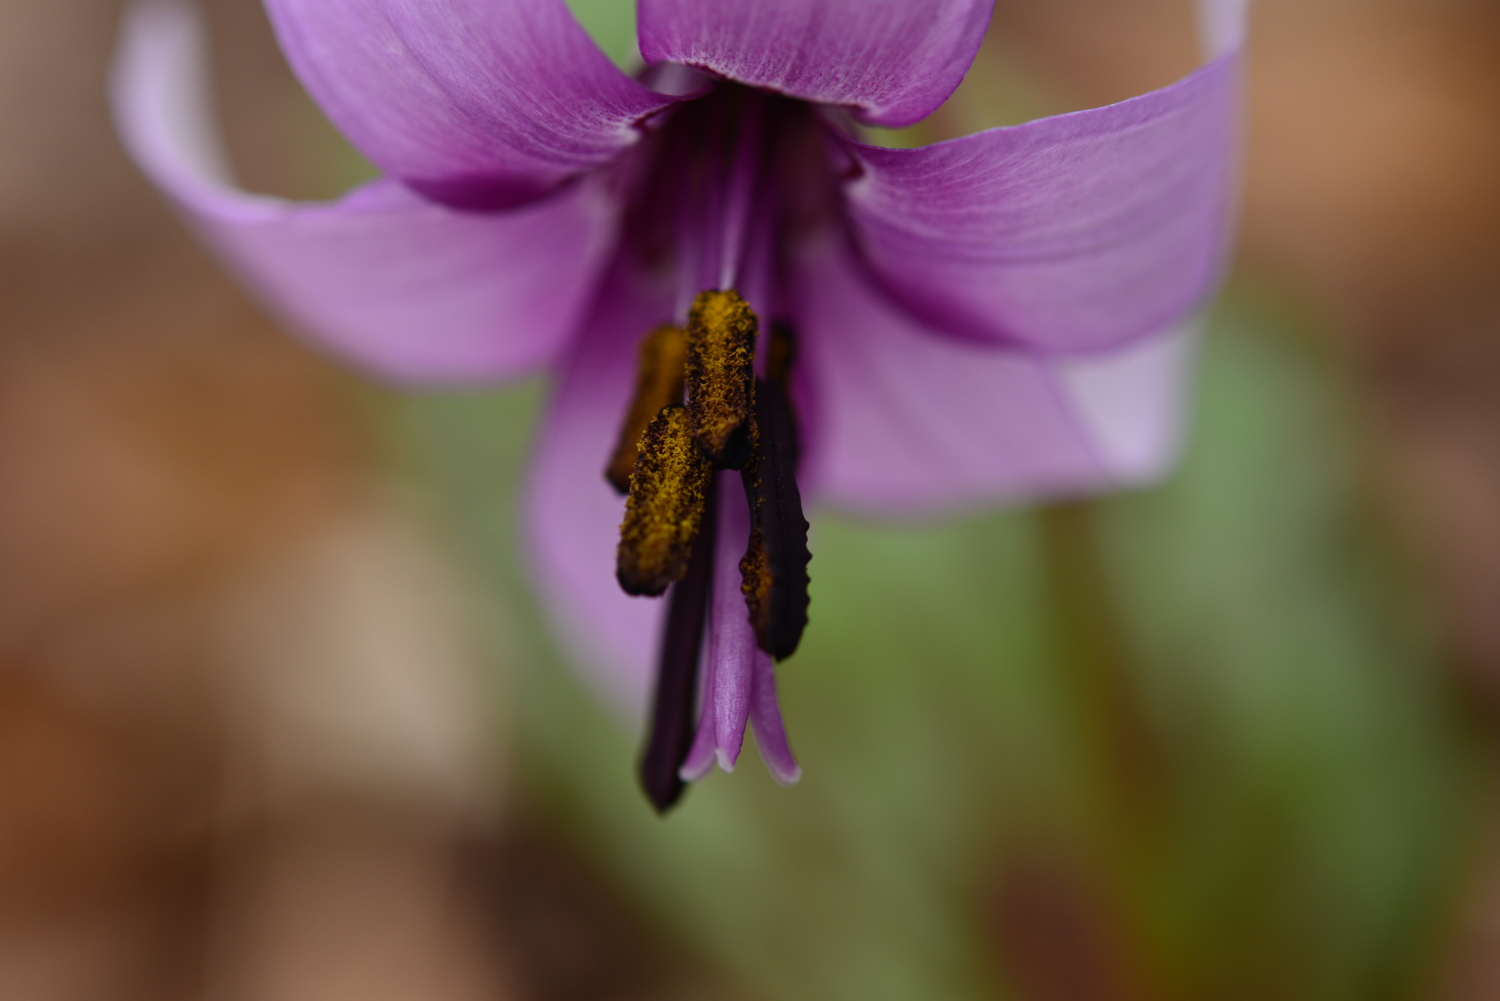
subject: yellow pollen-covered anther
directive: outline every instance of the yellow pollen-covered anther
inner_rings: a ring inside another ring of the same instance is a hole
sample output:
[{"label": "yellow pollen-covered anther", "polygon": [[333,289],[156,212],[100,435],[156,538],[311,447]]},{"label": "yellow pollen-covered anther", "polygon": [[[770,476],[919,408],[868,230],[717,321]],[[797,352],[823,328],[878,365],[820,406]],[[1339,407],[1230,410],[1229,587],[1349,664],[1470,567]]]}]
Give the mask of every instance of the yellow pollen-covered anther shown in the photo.
[{"label": "yellow pollen-covered anther", "polygon": [[651,421],[640,441],[638,457],[631,480],[617,556],[617,578],[623,589],[633,595],[661,595],[670,584],[684,577],[701,524],[712,467],[693,439],[686,410],[678,405],[663,408]]},{"label": "yellow pollen-covered anther", "polygon": [[712,290],[699,293],[690,309],[687,333],[688,351],[686,373],[687,404],[694,438],[711,461],[721,467],[738,468],[746,457],[745,427],[754,406],[754,355],[759,320],[746,301],[735,291]]},{"label": "yellow pollen-covered anther", "polygon": [[666,406],[681,403],[683,399],[687,353],[687,333],[679,327],[667,325],[658,328],[644,338],[639,347],[637,375],[633,399],[622,428],[616,448],[606,472],[607,479],[622,495],[629,490],[631,477],[636,465],[641,439],[652,419]]}]

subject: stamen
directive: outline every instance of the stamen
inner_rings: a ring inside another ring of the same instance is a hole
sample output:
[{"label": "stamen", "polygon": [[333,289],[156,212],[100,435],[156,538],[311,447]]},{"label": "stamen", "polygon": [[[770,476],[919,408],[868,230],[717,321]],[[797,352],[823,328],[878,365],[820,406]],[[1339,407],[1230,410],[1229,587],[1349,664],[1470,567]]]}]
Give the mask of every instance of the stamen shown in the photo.
[{"label": "stamen", "polygon": [[690,434],[688,412],[678,405],[663,408],[648,426],[640,444],[638,458],[632,478],[617,556],[617,577],[623,589],[631,595],[659,595],[684,576],[701,526],[712,469]]},{"label": "stamen", "polygon": [[619,441],[605,475],[619,493],[624,494],[629,490],[631,477],[636,465],[641,440],[652,419],[665,406],[683,403],[687,349],[687,333],[677,326],[666,325],[656,329],[642,341],[639,348],[637,378],[632,402],[621,430]]},{"label": "stamen", "polygon": [[741,561],[742,589],[760,648],[780,661],[790,656],[797,647],[808,620],[810,553],[807,544],[808,523],[803,516],[799,490],[795,478],[796,454],[795,432],[790,402],[783,382],[758,378],[755,404],[754,457],[741,473],[752,512],[752,532],[745,557]]},{"label": "stamen", "polygon": [[713,528],[717,493],[710,483],[704,503],[704,514],[709,530],[698,533],[684,578],[672,590],[661,649],[649,738],[638,769],[643,788],[659,813],[664,813],[680,799],[685,786],[679,771],[689,755],[695,734],[696,684],[705,622],[711,594],[716,534]]},{"label": "stamen", "polygon": [[754,406],[754,353],[759,320],[738,292],[711,290],[698,294],[690,311],[687,331],[688,349],[686,386],[692,433],[700,448],[717,468],[740,469],[748,458],[748,422]]}]

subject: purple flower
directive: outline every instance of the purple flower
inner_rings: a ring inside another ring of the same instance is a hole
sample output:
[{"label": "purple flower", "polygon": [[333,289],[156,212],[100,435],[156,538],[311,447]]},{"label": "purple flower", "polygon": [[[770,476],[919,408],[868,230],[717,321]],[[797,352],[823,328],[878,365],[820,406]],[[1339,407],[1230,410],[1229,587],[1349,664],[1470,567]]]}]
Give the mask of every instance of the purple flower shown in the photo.
[{"label": "purple flower", "polygon": [[550,368],[557,382],[525,491],[530,553],[562,637],[615,701],[637,714],[656,692],[642,780],[660,809],[714,765],[734,767],[748,721],[774,778],[798,779],[777,703],[773,662],[794,650],[807,616],[806,496],[862,513],[909,514],[1106,489],[1151,480],[1172,462],[1193,317],[1222,271],[1233,203],[1237,58],[1246,0],[1204,0],[1202,16],[1211,62],[1176,84],[1119,104],[905,151],[861,144],[855,123],[904,127],[933,111],[956,87],[979,46],[994,0],[639,0],[640,49],[651,68],[637,81],[617,71],[557,0],[265,0],[292,67],[332,120],[388,176],[329,204],[296,205],[234,188],[205,104],[200,31],[192,9],[166,1],[137,6],[128,17],[115,82],[116,118],[134,156],[208,242],[298,330],[372,374],[413,383],[498,380]]}]

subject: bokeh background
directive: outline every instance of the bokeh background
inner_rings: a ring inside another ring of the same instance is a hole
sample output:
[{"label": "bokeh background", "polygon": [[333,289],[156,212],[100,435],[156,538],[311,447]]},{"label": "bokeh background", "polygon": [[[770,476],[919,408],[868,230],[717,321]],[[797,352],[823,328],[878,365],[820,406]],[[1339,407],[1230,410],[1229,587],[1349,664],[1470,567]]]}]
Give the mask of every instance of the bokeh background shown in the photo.
[{"label": "bokeh background", "polygon": [[[781,676],[785,711],[807,778],[778,790],[754,763],[702,783],[665,822],[648,810],[630,775],[638,738],[591,700],[546,635],[518,553],[515,495],[543,385],[405,396],[346,375],[279,331],[193,243],[119,150],[107,118],[105,84],[118,0],[8,0],[0,9],[0,997],[20,1001],[667,1000],[1200,1001],[1397,998],[1462,1001],[1500,996],[1500,61],[1500,9],[1490,0],[1259,0],[1252,20],[1242,252],[1207,326],[1194,432],[1183,467],[1162,487],[1113,499],[896,527],[816,515],[812,630]],[[890,142],[922,141],[1120,99],[1170,82],[1195,64],[1189,0],[1003,0],[970,79],[932,119]],[[222,113],[240,176],[253,189],[295,197],[331,197],[367,172],[287,74],[256,0],[208,0]],[[574,9],[614,58],[633,59],[628,0],[573,0]]]}]

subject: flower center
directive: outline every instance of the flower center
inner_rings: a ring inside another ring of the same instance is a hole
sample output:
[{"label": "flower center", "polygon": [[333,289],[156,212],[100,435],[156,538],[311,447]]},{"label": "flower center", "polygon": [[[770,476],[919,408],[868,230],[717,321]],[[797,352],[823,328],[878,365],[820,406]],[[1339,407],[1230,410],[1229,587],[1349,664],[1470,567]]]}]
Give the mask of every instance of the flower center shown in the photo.
[{"label": "flower center", "polygon": [[719,544],[720,470],[738,470],[750,511],[750,529],[739,564],[745,615],[760,649],[778,661],[794,653],[807,622],[809,552],[796,475],[798,444],[791,390],[795,342],[790,326],[774,322],[766,331],[743,293],[777,310],[782,229],[801,180],[796,166],[806,162],[810,119],[801,105],[730,84],[676,113],[650,141],[641,193],[630,227],[642,249],[675,267],[679,291],[678,320],[650,332],[640,343],[635,387],[605,478],[627,497],[617,557],[617,579],[627,594],[665,597],[669,604],[660,651],[651,729],[641,767],[642,784],[659,810],[675,803],[685,786],[679,774],[692,742],[713,572]]},{"label": "flower center", "polygon": [[[700,655],[713,576],[717,469],[739,469],[751,516],[751,528],[739,566],[747,615],[759,647],[779,662],[794,653],[807,622],[810,551],[795,473],[798,453],[794,415],[787,386],[793,350],[790,327],[777,323],[770,332],[766,377],[753,373],[759,320],[736,291],[710,290],[698,295],[689,316],[684,355],[676,354],[677,328],[660,328],[642,341],[636,394],[627,413],[621,441],[629,437],[642,411],[663,398],[668,398],[638,437],[617,558],[617,579],[631,595],[658,596],[671,589],[667,626],[661,647],[651,734],[642,764],[642,782],[660,810],[672,805],[684,789],[678,772],[690,749]],[[612,478],[625,465],[617,452],[606,475]],[[672,399],[686,387],[686,405]]]}]

